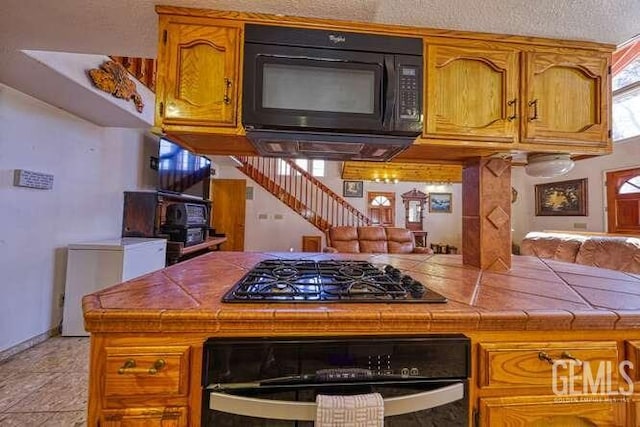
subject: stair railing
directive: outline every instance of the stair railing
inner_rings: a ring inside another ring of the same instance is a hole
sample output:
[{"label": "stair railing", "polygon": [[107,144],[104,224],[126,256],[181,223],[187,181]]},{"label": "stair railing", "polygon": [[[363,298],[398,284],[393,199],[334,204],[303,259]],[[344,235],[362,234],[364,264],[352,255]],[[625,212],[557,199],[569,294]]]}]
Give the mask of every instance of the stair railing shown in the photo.
[{"label": "stair railing", "polygon": [[330,226],[357,226],[370,225],[371,221],[366,215],[350,204],[318,179],[302,168],[294,160],[262,157],[233,156],[241,164],[238,168],[264,188],[312,224],[322,231],[326,231]]}]

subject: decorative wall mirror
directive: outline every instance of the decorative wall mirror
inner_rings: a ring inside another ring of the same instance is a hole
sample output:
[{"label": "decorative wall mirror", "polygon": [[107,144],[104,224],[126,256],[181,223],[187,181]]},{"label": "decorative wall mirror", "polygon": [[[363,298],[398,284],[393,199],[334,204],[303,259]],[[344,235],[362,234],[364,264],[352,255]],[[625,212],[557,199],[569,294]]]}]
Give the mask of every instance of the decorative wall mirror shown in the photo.
[{"label": "decorative wall mirror", "polygon": [[428,198],[427,194],[415,189],[401,195],[405,208],[405,228],[410,230],[419,231],[423,230],[423,222],[425,205]]}]

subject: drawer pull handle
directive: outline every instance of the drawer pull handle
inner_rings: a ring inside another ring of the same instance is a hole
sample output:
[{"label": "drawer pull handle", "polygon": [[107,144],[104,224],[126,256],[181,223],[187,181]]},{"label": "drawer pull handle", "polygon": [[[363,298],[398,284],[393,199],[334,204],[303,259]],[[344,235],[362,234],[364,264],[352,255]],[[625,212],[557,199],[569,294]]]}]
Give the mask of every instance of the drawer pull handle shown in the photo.
[{"label": "drawer pull handle", "polygon": [[529,107],[533,107],[533,116],[529,117],[529,121],[534,121],[539,119],[538,112],[538,99],[534,99],[528,103]]},{"label": "drawer pull handle", "polygon": [[515,99],[508,101],[507,105],[509,106],[513,106],[513,113],[512,115],[508,117],[508,121],[512,121],[516,119],[517,117],[517,98],[513,98]]},{"label": "drawer pull handle", "polygon": [[577,365],[581,366],[582,365],[582,361],[569,353],[568,351],[564,351],[561,355],[561,358],[565,359],[569,359],[575,361]]},{"label": "drawer pull handle", "polygon": [[229,96],[229,91],[232,85],[232,80],[228,78],[224,77],[224,87],[225,85],[223,100],[224,104],[228,105],[231,103],[231,99]]},{"label": "drawer pull handle", "polygon": [[549,363],[549,364],[553,364],[554,362],[553,358],[547,353],[543,351],[538,352],[538,356],[539,360],[545,361]]},{"label": "drawer pull handle", "polygon": [[150,368],[136,368],[136,363],[134,359],[127,359],[122,366],[118,370],[118,374],[122,375],[126,373],[133,374],[147,374],[154,375],[158,373],[161,369],[165,367],[166,363],[164,359],[160,359],[156,360]]}]

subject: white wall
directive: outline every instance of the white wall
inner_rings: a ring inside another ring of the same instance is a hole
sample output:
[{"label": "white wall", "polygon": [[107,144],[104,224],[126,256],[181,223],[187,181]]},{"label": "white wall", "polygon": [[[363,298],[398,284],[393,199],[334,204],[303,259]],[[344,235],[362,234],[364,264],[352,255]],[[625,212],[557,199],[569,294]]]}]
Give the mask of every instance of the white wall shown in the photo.
[{"label": "white wall", "polygon": [[[610,155],[577,161],[573,170],[564,176],[556,178],[533,178],[526,175],[523,167],[514,167],[512,171],[512,183],[519,193],[518,201],[513,204],[512,218],[513,240],[519,244],[528,231],[556,230],[599,232],[606,232],[606,199],[605,174],[609,171],[640,167],[640,137],[623,142],[614,143],[614,152]],[[588,178],[588,216],[535,216],[535,199],[534,188],[535,184],[577,179]]]},{"label": "white wall", "polygon": [[[301,250],[301,235],[323,236],[322,245],[326,245],[322,232],[313,226],[249,178],[236,169],[233,163],[222,157],[213,157],[212,160],[216,166],[218,178],[231,179],[247,179],[247,187],[253,187],[254,199],[246,201],[245,250],[251,251],[266,250],[288,250],[292,248],[296,251]],[[428,233],[428,242],[438,242],[447,243],[461,248],[461,184],[430,185],[423,183],[402,182],[397,184],[386,184],[364,181],[363,198],[347,198],[346,200],[360,211],[366,213],[366,192],[373,191],[396,192],[396,226],[405,227],[405,211],[400,194],[410,191],[414,188],[426,193],[433,192],[453,192],[453,204],[452,213],[433,213],[425,212],[424,228]],[[342,194],[343,181],[340,177],[341,162],[326,162],[325,176],[321,181],[338,194]],[[259,214],[266,215],[267,219],[258,219]],[[275,219],[279,214],[283,219]]]},{"label": "white wall", "polygon": [[[44,333],[57,326],[61,322],[62,309],[58,306],[59,297],[64,291],[66,268],[66,247],[69,243],[121,236],[123,191],[142,188],[142,132],[132,129],[102,128],[35,99],[4,85],[0,86],[0,263],[2,297],[0,301],[0,351],[4,350]],[[54,175],[53,190],[40,190],[13,186],[13,169],[25,169]]]}]

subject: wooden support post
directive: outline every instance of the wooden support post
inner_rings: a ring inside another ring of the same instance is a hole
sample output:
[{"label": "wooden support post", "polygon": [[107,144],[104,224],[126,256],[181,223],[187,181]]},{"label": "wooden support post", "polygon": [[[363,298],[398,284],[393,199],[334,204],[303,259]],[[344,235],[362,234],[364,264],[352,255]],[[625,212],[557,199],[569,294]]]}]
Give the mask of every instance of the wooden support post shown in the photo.
[{"label": "wooden support post", "polygon": [[511,161],[499,158],[477,158],[466,161],[463,170],[462,197],[463,205],[462,220],[463,264],[472,266],[491,271],[508,271],[511,266]]}]

